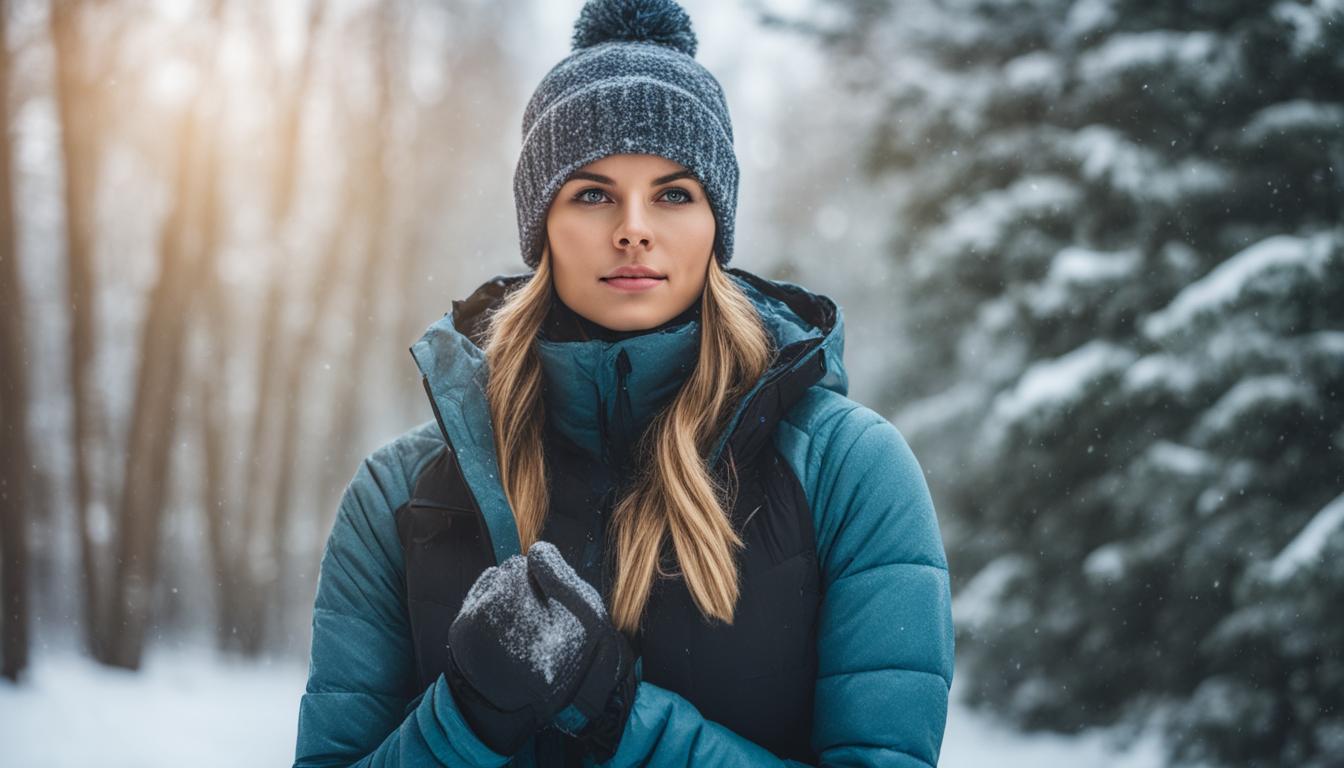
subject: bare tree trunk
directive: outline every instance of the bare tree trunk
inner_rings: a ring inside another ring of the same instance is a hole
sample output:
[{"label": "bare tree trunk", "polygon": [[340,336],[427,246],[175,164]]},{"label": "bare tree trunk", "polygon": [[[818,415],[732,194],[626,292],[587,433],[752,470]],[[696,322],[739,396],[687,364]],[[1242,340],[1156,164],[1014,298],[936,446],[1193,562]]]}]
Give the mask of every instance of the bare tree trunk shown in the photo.
[{"label": "bare tree trunk", "polygon": [[197,288],[204,310],[198,315],[204,322],[195,330],[207,339],[208,355],[197,375],[200,391],[200,414],[202,434],[202,463],[201,508],[204,519],[211,566],[217,588],[215,606],[217,645],[225,648],[225,638],[232,630],[231,592],[224,588],[232,545],[228,524],[230,518],[226,419],[224,410],[227,406],[226,389],[234,348],[233,320],[223,286],[219,281],[215,256],[221,240],[219,221],[221,206],[219,197],[220,149],[221,140],[219,126],[223,110],[216,108],[212,116],[212,138],[207,147],[203,178],[201,239],[203,254],[201,282]]},{"label": "bare tree trunk", "polygon": [[[452,262],[466,260],[461,253],[430,251],[430,244],[438,239],[425,229],[423,222],[465,231],[476,226],[483,209],[479,186],[472,174],[481,172],[477,148],[492,145],[497,139],[498,126],[511,121],[510,105],[519,79],[505,39],[520,10],[515,0],[499,0],[472,8],[455,27],[437,66],[444,72],[471,74],[457,78],[417,115],[414,136],[405,150],[414,158],[409,181],[398,177],[397,184],[409,186],[403,198],[414,226],[408,242],[389,253],[397,271],[387,270],[391,281],[391,305],[397,310],[396,343],[388,346],[385,357],[398,376],[398,388],[389,394],[400,407],[403,421],[412,425],[426,419],[424,396],[420,375],[406,350],[438,315],[425,315],[426,307],[445,306],[451,297],[444,294],[458,287],[453,274],[462,272]],[[432,293],[426,290],[425,271],[436,275]],[[394,77],[392,82],[405,82],[405,77]]]},{"label": "bare tree trunk", "polygon": [[[217,142],[214,133],[206,128],[206,95],[211,89],[201,88],[184,111],[179,129],[177,162],[172,209],[161,230],[159,248],[159,272],[142,329],[136,395],[133,406],[119,512],[118,557],[110,626],[117,629],[109,658],[111,664],[132,669],[139,668],[158,575],[161,530],[171,465],[170,451],[178,424],[176,404],[180,391],[189,306],[203,277],[212,273],[217,241]],[[215,79],[217,44],[200,57],[207,84]],[[217,38],[223,17],[223,0],[214,0],[212,16]]]},{"label": "bare tree trunk", "polygon": [[0,2],[0,130],[0,249],[0,372],[0,449],[0,595],[0,675],[16,683],[29,661],[29,566],[26,511],[30,500],[28,484],[30,465],[27,426],[27,364],[24,331],[23,294],[18,266],[12,150],[9,134],[9,94],[10,56],[6,40],[8,8]]},{"label": "bare tree trunk", "polygon": [[227,466],[228,462],[224,391],[233,350],[232,316],[221,285],[213,276],[203,288],[205,335],[210,341],[207,347],[212,350],[213,366],[199,372],[198,379],[201,391],[199,416],[201,420],[203,477],[201,506],[205,519],[210,561],[217,587],[215,605],[217,645],[221,648],[229,647],[235,613],[232,602],[237,599],[229,578],[230,556],[233,546],[228,527],[230,509]]},{"label": "bare tree trunk", "polygon": [[[296,347],[301,358],[291,370],[285,397],[290,409],[285,429],[287,435],[297,436],[300,414],[298,401],[304,375],[311,371],[319,347],[328,309],[339,292],[342,280],[349,278],[355,251],[363,255],[363,250],[352,246],[362,208],[366,202],[361,182],[364,163],[360,161],[347,168],[342,183],[342,205],[319,253],[319,280],[313,287],[312,309]],[[277,482],[277,502],[286,504],[285,519],[277,518],[272,541],[277,550],[286,542],[301,498],[310,500],[304,521],[323,533],[330,526],[321,522],[327,511],[329,486],[324,480],[329,471],[330,455],[326,456],[320,474],[323,479],[300,484],[296,475],[300,456],[300,446],[292,440],[287,442]],[[351,148],[354,158],[373,150],[371,143],[378,138],[359,118],[347,114],[342,123],[351,134],[345,144]],[[320,553],[306,551],[303,556],[305,562],[295,583],[310,587],[314,582]],[[317,536],[316,541],[325,543],[325,536]],[[283,609],[287,602],[281,601],[276,609]],[[331,440],[324,440],[324,445],[331,446]]]},{"label": "bare tree trunk", "polygon": [[[278,543],[259,540],[262,525],[261,512],[268,509],[272,512],[270,532],[287,532],[288,520],[276,520],[276,515],[288,516],[288,499],[282,497],[290,480],[282,476],[288,463],[287,454],[294,451],[291,417],[298,415],[286,413],[281,433],[277,433],[276,408],[296,409],[298,404],[277,398],[276,387],[298,373],[283,368],[296,365],[292,355],[280,355],[284,332],[281,321],[286,301],[286,288],[292,279],[292,270],[284,258],[275,258],[270,278],[265,312],[260,331],[262,346],[258,371],[257,402],[250,435],[249,465],[243,489],[242,525],[238,541],[228,559],[230,563],[222,588],[229,632],[221,637],[229,647],[253,657],[264,649],[268,608],[277,598],[274,588],[280,571]],[[270,227],[280,248],[287,247],[285,235],[297,181],[302,120],[315,63],[317,36],[326,13],[326,0],[315,0],[309,10],[307,42],[295,83],[283,99],[284,110],[279,124],[278,159],[272,181]]]},{"label": "bare tree trunk", "polygon": [[367,180],[363,205],[367,209],[369,221],[363,255],[357,260],[359,273],[354,280],[352,315],[355,319],[354,332],[346,351],[345,374],[340,383],[332,409],[336,416],[336,425],[328,444],[333,447],[335,461],[328,460],[325,465],[324,487],[334,489],[343,486],[342,477],[347,477],[365,452],[359,443],[362,409],[359,402],[365,388],[367,364],[372,354],[371,343],[377,324],[375,313],[376,287],[388,233],[388,200],[389,184],[386,165],[388,125],[393,107],[391,88],[391,12],[386,5],[380,9],[378,37],[374,47],[377,114],[370,119],[364,168],[357,177]]},{"label": "bare tree trunk", "polygon": [[222,583],[230,633],[227,637],[228,647],[251,656],[259,650],[260,639],[256,635],[256,624],[250,604],[265,597],[251,594],[254,580],[253,545],[268,467],[272,465],[272,439],[275,403],[274,386],[279,359],[287,271],[282,263],[284,259],[277,255],[273,260],[263,315],[259,330],[261,346],[256,372],[256,398],[251,425],[247,462],[241,489],[240,530],[227,558],[228,566]]},{"label": "bare tree trunk", "polygon": [[200,274],[200,252],[188,243],[187,230],[195,195],[192,187],[198,138],[198,109],[189,107],[180,130],[178,166],[174,186],[174,205],[161,231],[159,274],[151,295],[141,334],[141,352],[120,503],[115,596],[110,605],[110,627],[117,628],[108,661],[113,665],[134,669],[139,667],[158,570],[159,538],[170,466],[169,453],[177,423],[176,402],[179,390],[186,313],[194,278]]},{"label": "bare tree trunk", "polygon": [[343,233],[342,222],[355,214],[356,184],[352,179],[346,183],[345,199],[341,218],[337,221],[331,238],[322,254],[309,303],[309,314],[302,332],[294,346],[295,354],[290,357],[284,393],[285,413],[281,432],[280,463],[277,471],[271,518],[268,558],[274,565],[275,578],[271,584],[256,584],[257,591],[271,595],[269,615],[282,627],[284,612],[289,606],[290,581],[286,547],[300,500],[295,475],[299,463],[302,407],[300,400],[305,377],[311,372],[320,340],[321,331],[336,292],[339,277],[342,273],[342,239],[337,233]]},{"label": "bare tree trunk", "polygon": [[105,660],[108,647],[101,607],[105,604],[98,549],[92,529],[91,509],[96,500],[90,473],[100,435],[98,405],[92,386],[96,289],[93,266],[94,196],[98,178],[101,150],[97,124],[100,101],[88,78],[88,54],[81,29],[81,9],[71,0],[52,0],[50,23],[55,56],[56,101],[61,124],[70,332],[70,379],[73,416],[71,422],[72,469],[83,588],[83,614],[86,642],[93,657]]},{"label": "bare tree trunk", "polygon": [[[418,423],[425,402],[420,379],[406,350],[428,323],[426,318],[417,319],[419,291],[406,301],[407,289],[421,276],[423,261],[414,240],[405,254],[388,254],[389,201],[394,183],[385,175],[387,122],[378,122],[368,140],[378,144],[362,161],[361,177],[367,179],[364,204],[368,220],[367,244],[360,259],[362,273],[354,278],[356,286],[367,286],[390,262],[400,275],[387,275],[397,286],[400,338],[388,355],[368,349],[373,328],[374,296],[367,291],[357,296],[351,313],[359,319],[343,370],[350,371],[329,410],[338,415],[323,471],[317,478],[312,497],[318,500],[315,527],[322,532],[331,528],[340,494],[363,452],[357,441],[360,395],[365,386],[364,367],[370,357],[398,366],[409,365],[408,389],[387,395],[406,402],[406,417]],[[480,5],[454,33],[456,37],[446,46],[442,65],[449,71],[471,71],[471,76],[458,78],[417,122],[436,134],[417,138],[414,144],[419,163],[432,168],[406,198],[407,206],[428,200],[442,206],[441,194],[448,189],[447,213],[471,225],[471,205],[480,205],[470,196],[472,169],[479,170],[479,160],[470,153],[494,140],[490,127],[499,121],[462,117],[485,109],[513,86],[508,55],[500,43],[518,11],[519,3],[501,1]],[[391,17],[385,15],[376,54],[379,58],[374,79],[381,105],[379,115],[390,117],[394,103],[391,85],[401,80],[390,69],[396,41],[390,37]],[[436,270],[450,272],[455,253],[435,254]],[[309,560],[320,557],[321,538]],[[453,281],[449,279],[436,284],[448,291]],[[443,125],[451,126],[451,135],[444,135]]]}]

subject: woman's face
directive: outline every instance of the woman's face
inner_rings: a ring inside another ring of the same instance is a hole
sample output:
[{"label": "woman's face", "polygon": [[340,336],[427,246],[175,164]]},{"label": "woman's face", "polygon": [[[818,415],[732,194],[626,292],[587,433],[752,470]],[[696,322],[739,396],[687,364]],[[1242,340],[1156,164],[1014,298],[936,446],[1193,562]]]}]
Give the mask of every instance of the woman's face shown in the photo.
[{"label": "woman's face", "polygon": [[[547,212],[546,227],[554,284],[561,301],[585,318],[615,331],[640,330],[655,327],[684,311],[698,300],[704,287],[715,235],[715,220],[701,184],[681,165],[660,156],[641,154],[611,155],[579,168],[560,189]],[[642,269],[654,277],[622,278],[617,276]]]}]

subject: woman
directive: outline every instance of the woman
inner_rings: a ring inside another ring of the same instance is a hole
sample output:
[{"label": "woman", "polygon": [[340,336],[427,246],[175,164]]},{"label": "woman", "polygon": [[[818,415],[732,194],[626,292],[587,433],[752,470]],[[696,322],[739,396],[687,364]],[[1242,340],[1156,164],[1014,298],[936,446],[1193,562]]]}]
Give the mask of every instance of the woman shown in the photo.
[{"label": "woman", "polygon": [[576,22],[573,52],[544,78],[524,113],[524,142],[514,184],[524,262],[535,271],[486,281],[411,347],[436,417],[369,455],[346,490],[321,564],[309,681],[300,709],[296,766],[686,765],[936,765],[954,662],[947,564],[929,492],[916,459],[895,427],[846,396],[842,312],[827,297],[726,266],[732,253],[737,170],[726,103],[717,81],[693,60],[696,44],[687,15],[671,0],[592,0]]}]

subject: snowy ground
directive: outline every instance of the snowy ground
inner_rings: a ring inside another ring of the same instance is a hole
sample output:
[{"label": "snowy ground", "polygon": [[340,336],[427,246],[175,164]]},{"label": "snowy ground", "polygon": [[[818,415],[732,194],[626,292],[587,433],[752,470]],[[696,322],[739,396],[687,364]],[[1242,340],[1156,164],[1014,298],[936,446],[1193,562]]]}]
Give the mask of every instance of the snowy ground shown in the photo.
[{"label": "snowy ground", "polygon": [[[58,768],[96,765],[111,768],[157,768],[161,766],[284,766],[292,764],[298,701],[307,673],[303,664],[243,664],[222,660],[205,650],[159,651],[149,656],[141,674],[104,669],[72,654],[39,655],[24,687],[17,689],[0,681],[0,764],[8,768]],[[1155,768],[1161,764],[1156,742],[1144,741],[1122,753],[1109,748],[1107,735],[1096,733],[1078,737],[1023,737],[957,705],[956,681],[940,765],[944,768],[1052,768]]]},{"label": "snowy ground", "polygon": [[205,651],[166,651],[149,655],[140,674],[104,668],[75,655],[37,657],[23,688],[16,689],[0,680],[0,764],[8,768],[61,768],[79,766],[105,766],[109,768],[157,768],[161,766],[279,766],[292,764],[298,701],[306,679],[306,668],[298,664],[276,665],[231,663]]},{"label": "snowy ground", "polygon": [[1155,768],[1163,765],[1161,743],[1150,737],[1135,741],[1116,732],[1097,729],[1080,736],[1024,734],[1004,727],[985,716],[958,704],[962,680],[954,675],[951,704],[939,764],[943,768]]}]

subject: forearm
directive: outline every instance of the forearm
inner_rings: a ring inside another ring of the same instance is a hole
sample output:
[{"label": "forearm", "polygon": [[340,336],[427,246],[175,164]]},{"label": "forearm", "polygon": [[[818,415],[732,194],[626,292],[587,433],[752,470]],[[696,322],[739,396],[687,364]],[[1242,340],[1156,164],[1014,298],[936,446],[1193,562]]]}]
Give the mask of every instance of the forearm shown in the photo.
[{"label": "forearm", "polygon": [[[735,767],[751,766],[805,768],[814,764],[779,758],[771,752],[715,722],[705,719],[689,701],[675,693],[646,682],[641,682],[625,733],[613,758],[602,765],[608,767],[709,765]],[[931,764],[919,756],[891,747],[855,743],[827,748],[816,766],[842,765],[885,766],[891,768],[930,768]]]},{"label": "forearm", "polygon": [[395,729],[388,733],[371,753],[361,754],[354,745],[371,742],[379,734],[371,732],[377,723],[386,721],[386,711],[366,693],[319,692],[304,694],[300,707],[299,744],[300,750],[294,768],[333,768],[337,766],[355,768],[436,768],[443,766],[470,768],[493,768],[504,765],[508,758],[492,752],[476,737],[460,714],[449,687],[441,675]]},{"label": "forearm", "polygon": [[721,725],[704,718],[692,704],[680,695],[646,682],[639,682],[636,698],[616,753],[603,765],[611,767],[640,765],[657,766],[709,765],[722,766],[784,766],[801,764],[780,759],[767,750]]}]

